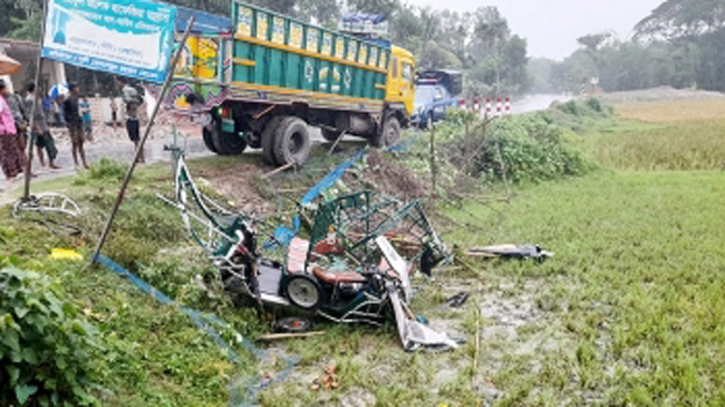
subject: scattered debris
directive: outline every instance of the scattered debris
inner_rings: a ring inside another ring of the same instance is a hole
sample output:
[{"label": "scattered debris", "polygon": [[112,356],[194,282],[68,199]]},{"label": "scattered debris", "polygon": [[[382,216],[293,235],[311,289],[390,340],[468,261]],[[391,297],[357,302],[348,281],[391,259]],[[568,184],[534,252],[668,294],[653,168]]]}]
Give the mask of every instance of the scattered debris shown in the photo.
[{"label": "scattered debris", "polygon": [[286,164],[271,171],[267,173],[262,176],[264,178],[269,178],[276,174],[284,171],[290,168],[295,167],[298,165],[294,162],[289,162],[291,163]]},{"label": "scattered debris", "polygon": [[312,321],[306,318],[298,317],[288,317],[278,320],[272,325],[276,332],[287,333],[301,333],[309,331],[313,325]]},{"label": "scattered debris", "polygon": [[512,258],[523,259],[527,258],[542,259],[553,257],[554,253],[545,251],[538,245],[529,244],[523,245],[504,244],[506,245],[500,245],[477,248],[471,248],[466,251],[466,255],[471,256],[475,256],[491,258]]},{"label": "scattered debris", "polygon": [[54,260],[64,260],[81,261],[83,260],[83,256],[75,250],[71,249],[53,248],[49,257]]},{"label": "scattered debris", "polygon": [[82,311],[85,316],[89,318],[92,318],[99,321],[103,321],[103,317],[99,314],[95,313],[89,308],[84,308]]},{"label": "scattered debris", "polygon": [[324,368],[324,374],[318,378],[314,379],[311,389],[315,391],[323,390],[330,391],[339,387],[339,383],[337,377],[337,368],[335,365],[331,365]]},{"label": "scattered debris", "polygon": [[447,300],[446,302],[450,307],[455,308],[459,308],[465,304],[469,298],[469,294],[465,292],[460,292]]},{"label": "scattered debris", "polygon": [[286,339],[297,338],[304,338],[321,335],[325,334],[325,331],[314,331],[310,332],[290,333],[266,334],[262,335],[257,338],[257,340],[262,341],[270,341]]},{"label": "scattered debris", "polygon": [[26,199],[20,199],[14,204],[12,213],[14,218],[20,220],[31,220],[42,224],[47,227],[50,231],[58,235],[71,236],[80,235],[82,231],[80,227],[74,224],[74,220],[80,215],[80,210],[77,204],[71,199],[64,195],[51,192],[47,192],[37,195],[31,196]]}]

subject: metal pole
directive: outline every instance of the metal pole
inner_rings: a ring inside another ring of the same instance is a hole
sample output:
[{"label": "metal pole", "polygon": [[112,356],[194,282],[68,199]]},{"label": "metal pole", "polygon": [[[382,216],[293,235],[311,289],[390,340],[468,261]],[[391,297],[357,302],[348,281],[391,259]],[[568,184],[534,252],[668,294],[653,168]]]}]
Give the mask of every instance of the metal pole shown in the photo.
[{"label": "metal pole", "polygon": [[159,110],[168,91],[174,74],[174,70],[177,64],[193,25],[195,18],[192,16],[189,20],[188,24],[178,48],[169,66],[166,78],[155,107],[144,134],[139,144],[134,157],[126,174],[111,212],[99,240],[94,254],[92,258],[91,264],[96,263],[107,238],[120,205],[124,197],[125,191],[130,181],[138,161],[143,151],[144,146]]},{"label": "metal pole", "polygon": [[35,117],[37,105],[37,96],[40,91],[40,79],[42,72],[42,65],[43,61],[42,54],[46,25],[47,9],[47,0],[44,0],[42,5],[43,11],[43,19],[41,27],[41,35],[39,45],[40,46],[36,63],[35,88],[33,94],[31,112],[29,123],[29,130],[30,136],[28,142],[28,159],[26,165],[25,173],[23,201],[27,201],[29,199],[33,154],[33,128],[35,124]]}]

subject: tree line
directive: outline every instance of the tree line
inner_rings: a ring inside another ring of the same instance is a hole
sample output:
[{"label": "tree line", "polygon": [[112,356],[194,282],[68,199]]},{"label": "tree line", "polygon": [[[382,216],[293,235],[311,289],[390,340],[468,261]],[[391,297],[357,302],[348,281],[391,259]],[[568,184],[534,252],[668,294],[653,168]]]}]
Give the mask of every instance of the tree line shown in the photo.
[{"label": "tree line", "polygon": [[[388,18],[390,29],[390,39],[394,44],[410,50],[416,57],[419,69],[456,69],[464,71],[465,89],[469,96],[477,95],[482,96],[510,95],[524,93],[529,87],[527,44],[525,39],[511,32],[507,21],[495,7],[483,7],[473,12],[460,13],[448,10],[436,10],[404,4],[397,0],[247,0],[251,3],[288,15],[329,28],[336,28],[344,11],[383,14]],[[36,41],[39,37],[42,17],[42,0],[18,0],[14,2],[0,2],[0,14],[8,17],[0,20],[0,36]],[[168,0],[173,4],[227,16],[231,15],[231,0]],[[108,81],[89,71],[69,67],[69,80],[78,81],[93,87],[90,91],[105,94],[113,90],[104,88]]]},{"label": "tree line", "polygon": [[676,88],[693,88],[725,92],[725,2],[716,0],[667,0],[655,9],[635,26],[633,39],[623,41],[616,39],[614,35],[606,32],[587,35],[578,39],[580,48],[561,62],[538,58],[532,60],[529,66],[533,90],[540,92],[579,92],[597,86],[607,92],[643,89],[661,86],[670,86]]}]

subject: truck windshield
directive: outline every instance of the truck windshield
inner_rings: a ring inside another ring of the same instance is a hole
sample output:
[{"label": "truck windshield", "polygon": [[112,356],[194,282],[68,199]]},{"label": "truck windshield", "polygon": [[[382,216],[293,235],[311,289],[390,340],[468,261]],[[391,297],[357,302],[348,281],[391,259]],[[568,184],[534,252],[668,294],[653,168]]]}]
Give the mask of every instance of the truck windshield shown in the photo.
[{"label": "truck windshield", "polygon": [[412,77],[412,65],[406,62],[402,62],[402,79],[409,82],[412,82],[413,78]]}]

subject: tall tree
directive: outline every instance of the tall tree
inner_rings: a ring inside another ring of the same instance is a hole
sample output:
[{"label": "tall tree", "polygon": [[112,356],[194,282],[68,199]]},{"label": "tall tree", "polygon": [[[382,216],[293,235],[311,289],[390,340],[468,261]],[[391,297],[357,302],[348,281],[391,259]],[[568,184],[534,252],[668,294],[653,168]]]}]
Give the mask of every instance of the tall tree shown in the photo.
[{"label": "tall tree", "polygon": [[639,37],[662,37],[670,39],[696,36],[725,28],[725,3],[721,0],[668,0],[652,11],[649,16],[639,22],[634,29]]}]

